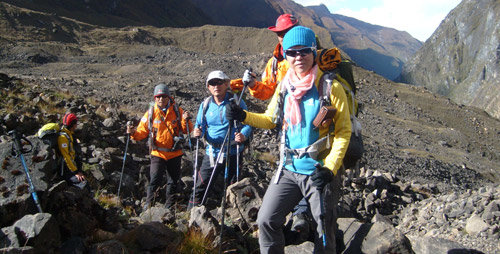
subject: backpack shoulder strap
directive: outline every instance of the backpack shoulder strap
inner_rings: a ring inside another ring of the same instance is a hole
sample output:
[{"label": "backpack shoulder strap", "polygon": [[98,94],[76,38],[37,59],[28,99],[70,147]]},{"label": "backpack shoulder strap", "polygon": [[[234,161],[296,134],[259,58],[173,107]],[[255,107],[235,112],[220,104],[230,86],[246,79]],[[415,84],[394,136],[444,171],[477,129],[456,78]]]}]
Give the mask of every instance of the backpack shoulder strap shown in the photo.
[{"label": "backpack shoulder strap", "polygon": [[178,136],[184,135],[183,134],[184,132],[183,131],[181,121],[181,117],[178,105],[176,104],[178,103],[174,103],[173,106],[174,111],[176,115],[176,118],[179,130]]},{"label": "backpack shoulder strap", "polygon": [[148,129],[151,134],[153,123],[153,119],[154,109],[155,105],[151,105],[148,111]]},{"label": "backpack shoulder strap", "polygon": [[206,122],[206,116],[205,116],[208,109],[209,103],[211,102],[212,98],[212,96],[209,96],[205,98],[202,104],[202,120],[201,125],[203,126]]}]

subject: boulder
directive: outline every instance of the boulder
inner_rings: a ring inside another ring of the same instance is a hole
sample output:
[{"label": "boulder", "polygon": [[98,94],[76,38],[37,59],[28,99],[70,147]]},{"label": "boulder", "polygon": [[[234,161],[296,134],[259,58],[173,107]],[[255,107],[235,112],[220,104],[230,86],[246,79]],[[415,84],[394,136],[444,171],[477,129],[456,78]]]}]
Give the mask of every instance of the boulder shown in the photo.
[{"label": "boulder", "polygon": [[196,206],[191,209],[191,213],[190,218],[188,223],[189,227],[199,228],[205,237],[212,236],[216,236],[220,230],[220,226],[216,218],[214,218],[205,206]]},{"label": "boulder", "polygon": [[173,247],[178,246],[182,238],[181,236],[172,229],[163,224],[159,222],[148,222],[137,226],[137,227],[121,236],[119,240],[124,243],[132,244],[138,246],[139,250],[136,253],[153,252],[164,250],[169,247]]},{"label": "boulder", "polygon": [[382,220],[378,220],[372,224],[368,233],[364,239],[362,244],[361,251],[366,254],[375,253],[400,253],[402,254],[407,253],[411,254],[414,253],[410,242],[408,238],[400,231],[393,226],[393,225]]},{"label": "boulder", "polygon": [[234,224],[244,231],[249,229],[256,230],[257,226],[256,221],[258,212],[261,205],[263,197],[265,193],[265,187],[251,178],[246,178],[228,187],[227,194],[227,204],[226,211]]},{"label": "boulder", "polygon": [[451,253],[464,254],[468,254],[479,253],[476,251],[470,250],[455,242],[445,239],[438,237],[426,237],[408,236],[411,243],[416,254],[439,253]]},{"label": "boulder", "polygon": [[21,244],[22,243],[34,247],[37,253],[43,253],[51,252],[57,250],[60,244],[60,239],[61,239],[57,223],[51,214],[47,213],[39,213],[37,214],[24,216],[23,218],[15,222],[13,226],[16,234]]},{"label": "boulder", "polygon": [[489,227],[489,225],[478,215],[472,215],[467,221],[465,229],[467,233],[471,234],[472,235],[476,235],[482,232],[487,230]]}]

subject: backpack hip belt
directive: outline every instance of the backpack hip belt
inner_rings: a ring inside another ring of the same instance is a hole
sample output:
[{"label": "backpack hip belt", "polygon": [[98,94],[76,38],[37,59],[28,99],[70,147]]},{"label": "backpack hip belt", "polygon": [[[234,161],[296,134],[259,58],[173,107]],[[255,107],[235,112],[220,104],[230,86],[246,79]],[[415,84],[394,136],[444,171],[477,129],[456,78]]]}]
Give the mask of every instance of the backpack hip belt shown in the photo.
[{"label": "backpack hip belt", "polygon": [[278,183],[280,175],[282,170],[285,165],[290,165],[294,158],[300,159],[307,155],[314,160],[318,159],[319,154],[331,148],[332,144],[330,140],[331,136],[333,136],[333,133],[330,133],[325,136],[319,139],[312,144],[306,147],[297,149],[291,149],[286,147],[285,142],[285,134],[281,134],[280,151],[280,160],[277,173],[274,182]]}]

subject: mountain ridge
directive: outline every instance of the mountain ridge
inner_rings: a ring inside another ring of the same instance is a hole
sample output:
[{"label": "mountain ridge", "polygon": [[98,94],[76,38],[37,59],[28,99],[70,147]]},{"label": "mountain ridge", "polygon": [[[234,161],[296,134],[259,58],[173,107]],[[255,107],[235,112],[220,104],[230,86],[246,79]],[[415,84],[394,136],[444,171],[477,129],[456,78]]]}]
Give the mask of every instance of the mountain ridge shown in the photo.
[{"label": "mountain ridge", "polygon": [[[156,0],[148,1],[148,6],[139,4],[140,2],[129,0],[105,0],[101,1],[91,0],[82,1],[68,0],[63,2],[52,0],[41,0],[34,2],[27,0],[8,0],[4,2],[21,7],[42,11],[83,21],[87,23],[100,26],[123,27],[129,26],[184,27],[194,27],[208,24],[230,26],[266,28],[274,24],[277,17],[282,13],[292,13],[300,20],[300,24],[307,26],[313,29],[319,38],[322,46],[326,48],[337,46],[353,60],[366,69],[372,70],[390,79],[397,77],[401,71],[402,62],[410,55],[414,53],[419,46],[415,39],[404,32],[377,27],[377,31],[383,29],[372,36],[370,30],[376,26],[354,22],[368,28],[354,30],[362,35],[352,36],[351,30],[347,35],[341,31],[336,31],[338,26],[328,26],[333,20],[337,20],[339,16],[330,13],[324,4],[316,7],[305,7],[290,0],[258,0],[249,5],[243,0],[224,1],[182,0],[168,0],[164,1]],[[363,35],[367,37],[370,42],[359,45]],[[403,44],[404,48],[393,45],[394,41],[398,41]],[[338,20],[345,23],[349,22]]]},{"label": "mountain ridge", "polygon": [[477,107],[484,110],[494,117],[500,118],[500,82],[498,78],[500,74],[500,17],[500,2],[486,0],[476,1],[464,0],[456,8],[452,10],[413,58],[405,64],[403,71],[399,80],[403,82],[426,87],[431,91],[450,98],[458,103]]}]

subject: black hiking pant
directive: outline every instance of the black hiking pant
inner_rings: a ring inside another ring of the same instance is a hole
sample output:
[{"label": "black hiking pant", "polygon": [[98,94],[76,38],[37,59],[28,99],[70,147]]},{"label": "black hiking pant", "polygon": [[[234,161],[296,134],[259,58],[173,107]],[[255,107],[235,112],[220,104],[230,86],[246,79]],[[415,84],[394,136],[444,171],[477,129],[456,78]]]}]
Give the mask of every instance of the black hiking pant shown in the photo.
[{"label": "black hiking pant", "polygon": [[150,175],[150,179],[149,184],[147,188],[147,195],[146,200],[147,204],[152,205],[157,190],[161,187],[165,177],[166,177],[166,196],[165,205],[168,209],[174,202],[173,197],[178,191],[178,184],[180,179],[181,171],[181,161],[182,155],[177,157],[176,157],[169,160],[165,160],[161,158],[155,156],[151,156]]}]

